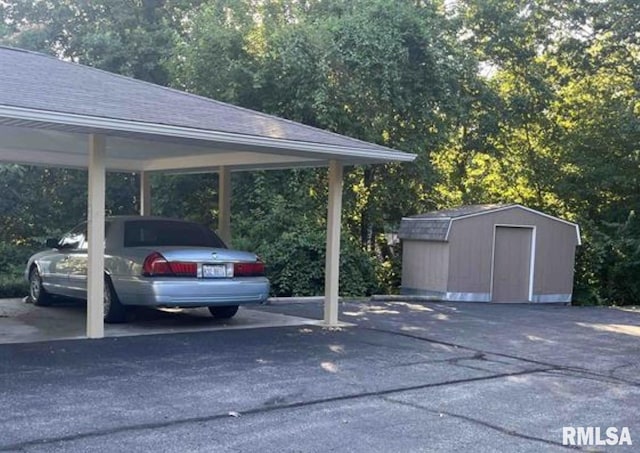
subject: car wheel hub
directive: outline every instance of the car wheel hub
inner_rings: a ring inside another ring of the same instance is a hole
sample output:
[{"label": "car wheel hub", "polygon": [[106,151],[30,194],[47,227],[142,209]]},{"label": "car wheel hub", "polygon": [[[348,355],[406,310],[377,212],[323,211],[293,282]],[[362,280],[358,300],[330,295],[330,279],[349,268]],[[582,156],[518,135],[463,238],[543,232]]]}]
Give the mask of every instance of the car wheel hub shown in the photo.
[{"label": "car wheel hub", "polygon": [[111,302],[111,293],[108,287],[105,282],[104,293],[103,303],[104,307],[104,315],[106,316],[108,313],[110,308]]},{"label": "car wheel hub", "polygon": [[40,292],[40,283],[38,278],[35,272],[32,276],[30,284],[30,293],[32,300],[37,300],[39,296]]}]

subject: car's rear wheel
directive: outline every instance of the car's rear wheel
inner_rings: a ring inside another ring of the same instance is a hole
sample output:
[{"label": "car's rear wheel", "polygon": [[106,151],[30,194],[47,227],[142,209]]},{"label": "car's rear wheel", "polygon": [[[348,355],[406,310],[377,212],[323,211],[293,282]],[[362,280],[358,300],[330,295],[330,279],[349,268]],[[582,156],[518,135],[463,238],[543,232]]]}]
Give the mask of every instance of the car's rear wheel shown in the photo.
[{"label": "car's rear wheel", "polygon": [[33,267],[29,275],[29,296],[34,305],[41,306],[47,306],[51,304],[51,297],[46,291],[43,287],[42,283],[42,279],[37,268],[38,267]]},{"label": "car's rear wheel", "polygon": [[107,323],[122,323],[126,321],[126,307],[120,303],[120,302],[109,278],[105,278],[104,289],[104,321]]},{"label": "car's rear wheel", "polygon": [[237,313],[238,309],[238,305],[232,305],[228,306],[213,306],[208,308],[212,316],[217,319],[229,319],[233,317]]}]

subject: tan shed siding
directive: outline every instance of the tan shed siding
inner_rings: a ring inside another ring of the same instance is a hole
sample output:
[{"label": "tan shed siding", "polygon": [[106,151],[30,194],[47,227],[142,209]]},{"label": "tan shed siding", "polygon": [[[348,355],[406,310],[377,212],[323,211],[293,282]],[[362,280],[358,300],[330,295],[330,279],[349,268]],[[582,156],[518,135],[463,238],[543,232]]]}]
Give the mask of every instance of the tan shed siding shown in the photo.
[{"label": "tan shed siding", "polygon": [[575,229],[569,226],[551,224],[551,220],[544,219],[538,225],[536,251],[536,261],[534,271],[533,295],[556,294],[571,294],[573,288],[574,266],[576,246],[576,238]]},{"label": "tan shed siding", "polygon": [[573,262],[577,243],[576,230],[574,226],[514,206],[513,208],[486,214],[453,220],[449,240],[451,245],[450,256],[450,266],[449,291],[477,293],[489,292],[491,283],[491,268],[493,256],[493,240],[495,225],[536,226],[536,239],[533,295],[571,294],[573,279]]},{"label": "tan shed siding", "polygon": [[449,244],[444,242],[403,240],[403,247],[402,278],[402,287],[408,289],[443,292],[446,292],[449,255]]},{"label": "tan shed siding", "polygon": [[450,251],[449,266],[448,291],[456,293],[488,294],[490,290],[493,235],[493,215],[487,214],[464,219],[453,221],[449,236]]}]

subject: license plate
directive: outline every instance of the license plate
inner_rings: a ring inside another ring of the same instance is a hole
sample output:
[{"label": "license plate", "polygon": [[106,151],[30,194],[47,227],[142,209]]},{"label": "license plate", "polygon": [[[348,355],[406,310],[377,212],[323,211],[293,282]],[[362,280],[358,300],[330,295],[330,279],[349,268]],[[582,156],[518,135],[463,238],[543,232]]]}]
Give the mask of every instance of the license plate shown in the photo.
[{"label": "license plate", "polygon": [[226,266],[223,264],[210,265],[204,264],[202,266],[202,274],[203,278],[222,278],[226,277]]}]

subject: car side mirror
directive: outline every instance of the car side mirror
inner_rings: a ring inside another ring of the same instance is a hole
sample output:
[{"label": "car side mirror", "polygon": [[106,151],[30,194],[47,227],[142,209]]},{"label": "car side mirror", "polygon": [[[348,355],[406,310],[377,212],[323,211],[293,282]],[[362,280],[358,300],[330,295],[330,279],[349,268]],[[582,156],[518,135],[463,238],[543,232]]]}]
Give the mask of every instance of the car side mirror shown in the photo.
[{"label": "car side mirror", "polygon": [[45,246],[48,248],[58,248],[59,240],[54,238],[48,238],[47,240],[46,238]]}]

